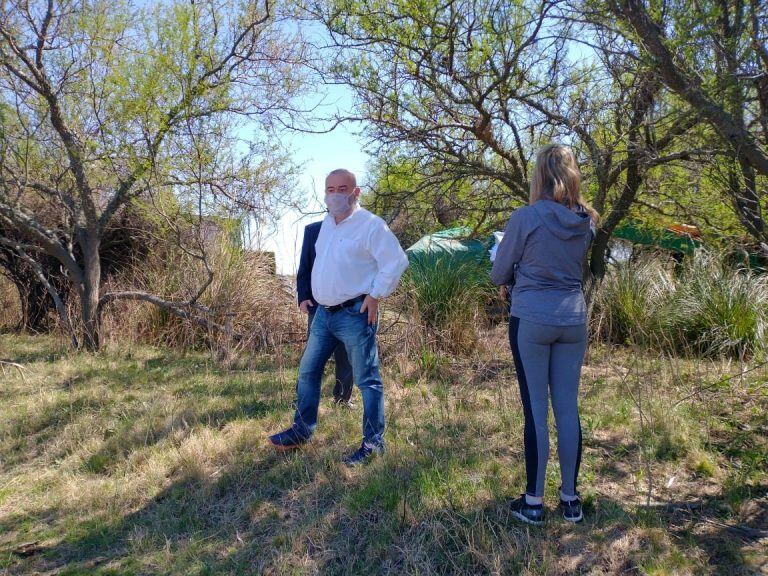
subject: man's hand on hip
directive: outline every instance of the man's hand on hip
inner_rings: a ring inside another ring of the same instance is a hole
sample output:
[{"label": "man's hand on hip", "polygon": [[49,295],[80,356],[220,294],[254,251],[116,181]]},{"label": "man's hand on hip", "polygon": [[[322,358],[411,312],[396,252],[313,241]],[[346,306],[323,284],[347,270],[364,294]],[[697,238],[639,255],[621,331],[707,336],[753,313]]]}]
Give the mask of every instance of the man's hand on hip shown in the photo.
[{"label": "man's hand on hip", "polygon": [[312,300],[303,300],[299,305],[300,310],[305,314],[309,314],[309,308],[314,306],[312,302]]},{"label": "man's hand on hip", "polygon": [[369,295],[367,295],[364,300],[360,310],[361,313],[368,311],[368,323],[372,325],[376,323],[378,318],[378,314],[379,300]]}]

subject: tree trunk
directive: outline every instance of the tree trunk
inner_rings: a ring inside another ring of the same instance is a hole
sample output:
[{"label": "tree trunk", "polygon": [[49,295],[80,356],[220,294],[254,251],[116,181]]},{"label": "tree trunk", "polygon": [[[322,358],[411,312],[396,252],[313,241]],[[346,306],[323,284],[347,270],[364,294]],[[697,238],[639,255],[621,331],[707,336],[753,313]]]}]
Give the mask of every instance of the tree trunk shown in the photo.
[{"label": "tree trunk", "polygon": [[23,291],[19,290],[20,296],[22,300],[22,307],[25,312],[23,328],[36,332],[45,332],[50,328],[48,317],[49,312],[53,309],[52,302],[46,289],[40,282],[34,281],[29,284]]},{"label": "tree trunk", "polygon": [[84,240],[81,245],[83,252],[83,284],[80,291],[80,297],[82,312],[83,340],[86,350],[95,351],[100,348],[100,331],[99,306],[101,271],[101,265],[99,255],[100,239],[97,233],[84,233]]},{"label": "tree trunk", "polygon": [[595,239],[592,246],[590,258],[589,269],[593,278],[599,282],[605,276],[606,268],[607,253],[612,232],[601,227],[597,231]]},{"label": "tree trunk", "polygon": [[48,294],[45,287],[36,277],[33,269],[19,254],[14,251],[6,249],[2,251],[3,258],[0,263],[5,272],[6,277],[12,282],[18,292],[21,311],[19,329],[36,332],[45,332],[50,328],[48,318],[49,313],[53,308],[53,303]]}]

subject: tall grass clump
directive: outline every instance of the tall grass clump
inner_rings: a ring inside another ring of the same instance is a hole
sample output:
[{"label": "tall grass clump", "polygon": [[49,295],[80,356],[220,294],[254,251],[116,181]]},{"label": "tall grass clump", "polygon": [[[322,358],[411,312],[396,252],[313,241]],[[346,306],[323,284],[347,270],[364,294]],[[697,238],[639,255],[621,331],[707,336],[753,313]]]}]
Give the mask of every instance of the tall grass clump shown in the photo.
[{"label": "tall grass clump", "polygon": [[768,331],[768,278],[744,268],[729,265],[719,254],[700,251],[686,261],[678,278],[678,289],[675,296],[669,303],[666,316],[668,320],[670,333],[682,344],[694,346],[699,353],[709,356],[729,356],[742,358],[765,353],[765,338]]},{"label": "tall grass clump", "polygon": [[406,311],[421,329],[429,342],[455,352],[467,352],[478,343],[478,328],[485,320],[483,307],[494,296],[495,290],[489,279],[487,267],[471,259],[457,259],[448,255],[435,258],[414,258],[402,279],[402,287],[405,298]]},{"label": "tall grass clump", "polygon": [[610,269],[596,295],[593,322],[597,336],[611,342],[639,344],[660,351],[716,357],[746,357],[765,354],[765,337],[768,332],[768,278],[746,269],[732,266],[721,254],[701,250],[690,256],[680,265],[674,266],[657,257],[620,263]]},{"label": "tall grass clump", "polygon": [[598,336],[608,341],[618,343],[636,343],[650,345],[655,341],[663,330],[665,307],[676,291],[676,284],[668,263],[658,258],[648,258],[638,261],[629,261],[621,262],[611,267],[596,293],[593,320],[594,329]]}]

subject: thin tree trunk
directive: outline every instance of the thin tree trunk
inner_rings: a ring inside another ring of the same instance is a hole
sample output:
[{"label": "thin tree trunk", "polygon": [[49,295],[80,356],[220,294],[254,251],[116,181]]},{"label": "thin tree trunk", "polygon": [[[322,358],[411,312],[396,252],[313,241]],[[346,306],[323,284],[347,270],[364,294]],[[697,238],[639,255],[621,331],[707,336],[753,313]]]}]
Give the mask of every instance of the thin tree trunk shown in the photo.
[{"label": "thin tree trunk", "polygon": [[23,299],[23,307],[25,311],[25,328],[35,332],[44,332],[49,328],[47,320],[49,312],[51,308],[49,294],[42,282],[31,282],[29,286],[24,290]]},{"label": "thin tree trunk", "polygon": [[91,351],[97,351],[100,347],[100,327],[98,306],[100,294],[101,268],[99,253],[100,239],[97,234],[84,233],[85,240],[82,244],[83,256],[84,279],[80,294],[84,335],[84,346]]}]

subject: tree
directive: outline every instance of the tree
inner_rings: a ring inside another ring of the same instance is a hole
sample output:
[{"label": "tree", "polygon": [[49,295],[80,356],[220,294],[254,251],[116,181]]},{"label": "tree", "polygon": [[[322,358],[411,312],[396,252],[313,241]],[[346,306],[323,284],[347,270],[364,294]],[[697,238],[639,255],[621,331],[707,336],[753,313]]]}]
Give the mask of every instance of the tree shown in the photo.
[{"label": "tree", "polygon": [[317,3],[307,8],[312,18],[322,22],[330,34],[335,58],[323,72],[328,81],[348,84],[357,96],[356,114],[347,118],[366,121],[368,136],[377,148],[379,158],[408,158],[423,187],[430,186],[447,189],[469,185],[475,194],[462,198],[477,211],[482,211],[497,224],[507,215],[512,204],[526,201],[530,151],[548,136],[549,127],[540,113],[521,104],[521,96],[531,97],[554,88],[562,41],[548,36],[544,43],[539,36],[552,5],[488,1],[474,2],[386,2],[379,0],[341,0],[329,3]]},{"label": "tree", "polygon": [[454,181],[440,182],[440,166],[421,166],[418,161],[405,156],[393,157],[378,157],[369,168],[368,189],[362,200],[367,207],[385,219],[404,246],[409,246],[425,234],[451,227],[465,226],[476,234],[483,234],[497,227],[498,219],[489,210],[483,193],[487,188],[487,184],[481,186],[481,190],[474,189],[470,179],[458,179]]},{"label": "tree", "polygon": [[[594,204],[605,215],[591,257],[591,272],[598,278],[604,274],[607,249],[612,231],[629,212],[643,185],[644,174],[655,166],[697,157],[700,149],[679,150],[675,145],[699,120],[697,115],[671,101],[653,69],[637,65],[631,53],[616,49],[616,34],[604,32],[603,21],[576,18],[567,2],[503,2],[495,0],[431,2],[383,2],[376,0],[338,0],[328,5],[314,5],[310,13],[325,24],[339,55],[326,72],[333,81],[350,85],[358,96],[357,118],[369,122],[368,135],[379,146],[380,170],[391,176],[406,164],[414,186],[379,190],[390,207],[423,205],[437,207],[447,214],[467,214],[475,231],[500,227],[514,206],[527,202],[530,163],[538,146],[555,139],[571,144],[578,150]],[[592,40],[585,55],[586,38]]]},{"label": "tree", "polygon": [[[134,199],[171,193],[202,222],[205,213],[225,205],[261,214],[272,202],[270,191],[288,167],[268,138],[245,145],[238,136],[246,118],[268,134],[277,113],[296,113],[292,102],[302,86],[295,67],[304,57],[304,44],[297,38],[288,38],[269,0],[260,3],[228,1],[175,2],[152,9],[140,9],[123,2],[38,1],[18,0],[0,6],[0,96],[4,118],[0,144],[0,224],[15,235],[0,237],[1,244],[33,260],[39,253],[55,258],[61,266],[80,304],[80,322],[86,348],[99,348],[99,314],[108,302],[129,298],[150,301],[180,315],[205,313],[196,302],[211,280],[204,280],[197,295],[184,302],[170,302],[151,294],[130,290],[101,294],[102,274],[100,251],[106,230],[119,212]],[[203,244],[197,240],[189,249],[205,263]]]},{"label": "tree", "polygon": [[667,170],[671,164],[706,161],[711,155],[710,147],[688,139],[692,129],[700,123],[700,117],[666,91],[654,69],[637,62],[627,43],[612,30],[604,14],[565,10],[560,17],[570,25],[561,32],[573,39],[573,47],[587,48],[591,57],[586,58],[579,71],[584,82],[570,99],[553,98],[539,101],[529,100],[528,104],[540,110],[555,125],[567,128],[572,132],[584,160],[584,171],[595,207],[602,216],[591,252],[589,269],[593,278],[600,280],[604,276],[611,237],[616,228],[638,202],[640,195],[646,193],[645,184],[649,172],[660,167]]},{"label": "tree", "polygon": [[720,137],[727,148],[730,163],[725,191],[730,197],[735,212],[746,231],[761,244],[768,254],[768,230],[763,213],[766,196],[765,183],[768,176],[768,36],[768,4],[755,0],[742,1],[712,0],[697,2],[693,7],[689,2],[670,1],[616,0],[597,5],[617,17],[622,34],[635,45],[638,57],[655,68],[664,84],[708,123]]}]

